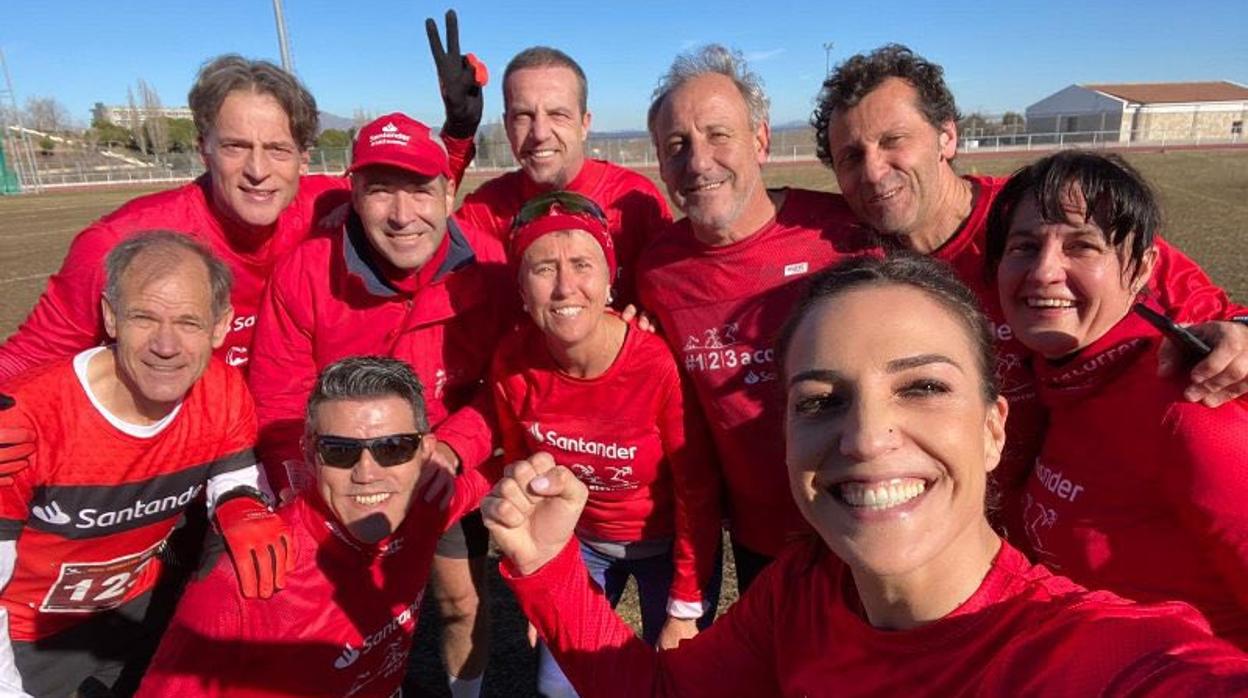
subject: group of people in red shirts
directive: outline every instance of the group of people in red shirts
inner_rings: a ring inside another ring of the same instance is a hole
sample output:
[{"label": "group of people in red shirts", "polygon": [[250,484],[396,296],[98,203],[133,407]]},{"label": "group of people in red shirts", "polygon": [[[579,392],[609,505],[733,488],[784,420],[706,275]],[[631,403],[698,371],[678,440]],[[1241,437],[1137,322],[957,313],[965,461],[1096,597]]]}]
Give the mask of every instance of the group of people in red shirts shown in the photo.
[{"label": "group of people in red shirts", "polygon": [[[678,57],[657,87],[646,120],[677,221],[647,177],[585,154],[590,118],[586,75],[571,57],[548,46],[522,50],[503,72],[505,128],[519,168],[485,183],[454,206],[481,114],[485,67],[459,47],[455,15],[448,12],[446,48],[431,20],[428,29],[447,114],[440,136],[404,114],[387,114],[360,128],[346,177],[304,175],[316,124],[315,100],[295,79],[267,63],[227,55],[204,64],[190,95],[207,173],[189,185],[134,200],[80,233],[25,324],[0,347],[1,385],[14,399],[0,414],[1,687],[14,694],[65,695],[90,677],[145,695],[396,695],[427,584],[444,622],[442,645],[451,695],[478,695],[489,645],[484,566],[491,532],[507,579],[542,643],[538,687],[544,695],[1241,694],[1248,688],[1248,519],[1236,505],[1248,492],[1248,314],[1158,234],[1159,204],[1144,178],[1116,155],[1057,152],[1005,179],[957,174],[957,110],[939,67],[897,44],[849,58],[823,81],[813,122],[820,155],[841,193],[764,186],[770,135],[767,94],[738,53],[715,44]],[[228,555],[205,554],[188,584],[169,530],[203,490]],[[722,523],[726,521],[741,599],[717,620]],[[611,614],[629,577],[638,581],[642,639]],[[1136,302],[1189,327],[1166,334],[1132,311]],[[111,640],[119,625],[137,629],[132,640]]]}]

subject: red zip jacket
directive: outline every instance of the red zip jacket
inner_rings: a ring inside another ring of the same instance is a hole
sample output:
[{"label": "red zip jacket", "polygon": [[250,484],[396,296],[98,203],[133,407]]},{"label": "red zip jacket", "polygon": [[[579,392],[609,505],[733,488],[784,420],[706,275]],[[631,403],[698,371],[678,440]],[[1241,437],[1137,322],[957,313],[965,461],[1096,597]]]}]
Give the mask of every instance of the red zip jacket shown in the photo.
[{"label": "red zip jacket", "polygon": [[213,208],[208,173],[194,181],[176,188],[136,198],[87,227],[73,239],[60,270],[49,279],[48,286],[21,327],[0,346],[0,378],[6,378],[43,363],[70,356],[106,340],[100,304],[105,284],[104,260],[113,247],[136,232],[161,229],[186,233],[205,245],[232,269],[234,279],[231,298],[235,314],[229,335],[215,354],[236,367],[246,363],[262,289],[276,261],[305,239],[317,218],[348,199],[344,177],[302,176],[297,195],[277,219],[272,234],[262,240]]},{"label": "red zip jacket", "polygon": [[600,591],[591,586],[575,543],[533,575],[521,578],[505,560],[501,569],[519,602],[580,694],[597,698],[667,696],[684,698],[796,696],[842,698],[913,695],[958,697],[1141,696],[1243,696],[1248,690],[1248,657],[1211,635],[1203,618],[1185,604],[1138,605],[1106,592],[1091,592],[1026,561],[1022,554],[1005,543],[975,594],[945,617],[910,630],[879,630],[865,622],[849,569],[819,541],[796,544],[762,572],[749,591],[707,630],[671,651],[655,652],[611,611]]},{"label": "red zip jacket", "polygon": [[[566,190],[582,194],[597,202],[607,216],[619,268],[614,289],[615,306],[619,308],[636,301],[635,266],[644,246],[670,223],[671,217],[665,200],[651,181],[639,173],[602,160],[586,159],[580,171],[566,186]],[[460,220],[507,243],[512,222],[524,202],[544,192],[519,169],[490,180],[466,197],[457,213]]]},{"label": "red zip jacket", "polygon": [[373,353],[408,361],[422,382],[428,418],[437,436],[455,450],[466,469],[476,467],[491,455],[496,422],[490,391],[481,389],[497,340],[515,324],[517,291],[505,265],[501,245],[495,240],[460,227],[452,220],[442,243],[428,263],[414,275],[390,279],[377,262],[357,218],[353,213],[338,231],[310,239],[279,263],[265,292],[256,333],[250,379],[260,425],[260,455],[277,490],[286,480],[281,461],[301,458],[299,443],[303,430],[305,406],[320,368],[342,358]]},{"label": "red zip jacket", "polygon": [[1027,537],[1038,560],[1078,582],[1144,601],[1176,599],[1193,604],[1207,616],[1218,636],[1248,648],[1248,439],[1248,399],[1242,397],[1213,410],[1181,398],[1188,378],[1158,379],[1156,354],[1161,332],[1131,313],[1104,336],[1059,365],[1037,359],[1040,396],[1052,414],[1044,445],[1023,497]]},{"label": "red zip jacket", "polygon": [[[933,253],[934,257],[950,264],[960,279],[978,296],[990,322],[998,356],[997,372],[1003,394],[1011,404],[1007,425],[1007,448],[994,476],[1002,491],[1003,521],[1012,541],[1021,545],[1017,530],[1023,525],[1017,504],[1043,440],[1046,411],[1039,402],[1030,363],[1031,351],[1018,341],[1005,319],[995,278],[988,278],[985,259],[988,211],[1007,179],[981,176],[967,176],[975,191],[971,213],[954,236]],[[1230,318],[1245,311],[1232,303],[1226,293],[1216,286],[1193,261],[1159,237],[1156,242],[1159,256],[1149,289],[1170,316],[1181,322],[1193,323]]]},{"label": "red zip jacket", "polygon": [[416,497],[397,533],[372,546],[352,539],[321,503],[320,494],[309,490],[279,512],[297,540],[298,556],[285,588],[268,599],[243,599],[239,590],[230,556],[220,555],[209,573],[188,585],[137,696],[227,696],[239,698],[392,696],[398,690],[406,672],[407,660],[438,537],[466,511],[475,508],[489,484],[477,471],[457,478],[457,489],[447,512]]},{"label": "red zip jacket", "polygon": [[[134,233],[151,230],[170,230],[187,234],[207,246],[233,271],[232,303],[235,315],[229,335],[215,354],[231,365],[245,368],[262,292],[276,262],[303,241],[322,217],[349,199],[347,178],[310,174],[301,177],[297,195],[279,216],[270,235],[262,240],[212,207],[209,174],[204,174],[192,183],[134,199],[86,228],[74,238],[59,271],[53,275],[24,324],[0,346],[0,381],[35,366],[72,355],[106,340],[99,301],[105,285],[104,259],[114,246]],[[474,153],[472,140],[446,139],[452,174],[459,180]]]},{"label": "red zip jacket", "polygon": [[590,499],[578,523],[577,534],[598,541],[633,542],[674,536],[675,575],[670,595],[675,601],[698,602],[712,571],[720,537],[719,490],[708,434],[695,402],[686,403],[675,361],[662,339],[631,324],[617,358],[606,372],[592,379],[578,379],[562,372],[551,357],[541,330],[527,321],[501,343],[491,371],[507,463],[541,450],[551,453],[557,462],[570,468],[590,488]]},{"label": "red zip jacket", "polygon": [[806,288],[809,276],[854,254],[879,250],[872,235],[861,228],[841,196],[790,188],[776,217],[750,236],[727,246],[711,247],[697,241],[687,220],[677,221],[648,247],[641,259],[639,289],[643,307],[654,313],[694,388],[713,436],[728,497],[733,539],[753,551],[773,556],[779,553],[789,532],[808,530],[793,501],[785,465],[782,423],[785,400],[773,347],[775,336]]}]

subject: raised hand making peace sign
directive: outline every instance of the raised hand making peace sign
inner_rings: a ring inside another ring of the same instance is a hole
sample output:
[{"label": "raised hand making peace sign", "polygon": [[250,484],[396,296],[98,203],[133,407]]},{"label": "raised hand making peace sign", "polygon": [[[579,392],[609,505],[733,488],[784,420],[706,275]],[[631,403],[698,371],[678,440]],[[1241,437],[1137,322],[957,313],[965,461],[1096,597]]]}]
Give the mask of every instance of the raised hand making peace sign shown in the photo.
[{"label": "raised hand making peace sign", "polygon": [[454,10],[448,10],[445,15],[446,45],[444,50],[436,22],[433,18],[426,19],[426,28],[431,52],[437,69],[441,94],[445,105],[446,117],[442,130],[443,134],[458,138],[472,138],[482,118],[483,108],[482,88],[488,83],[488,69],[472,52],[462,56],[460,51],[457,15]]}]

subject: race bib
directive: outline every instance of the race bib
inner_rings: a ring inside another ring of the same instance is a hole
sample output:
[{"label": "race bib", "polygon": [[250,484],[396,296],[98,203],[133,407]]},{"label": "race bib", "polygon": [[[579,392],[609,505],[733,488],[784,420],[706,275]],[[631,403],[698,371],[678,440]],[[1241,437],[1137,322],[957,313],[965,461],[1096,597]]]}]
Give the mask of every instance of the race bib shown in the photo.
[{"label": "race bib", "polygon": [[41,612],[56,613],[92,613],[114,608],[122,604],[147,565],[161,550],[165,544],[164,539],[145,551],[107,561],[62,563],[57,581],[49,588],[40,608]]}]

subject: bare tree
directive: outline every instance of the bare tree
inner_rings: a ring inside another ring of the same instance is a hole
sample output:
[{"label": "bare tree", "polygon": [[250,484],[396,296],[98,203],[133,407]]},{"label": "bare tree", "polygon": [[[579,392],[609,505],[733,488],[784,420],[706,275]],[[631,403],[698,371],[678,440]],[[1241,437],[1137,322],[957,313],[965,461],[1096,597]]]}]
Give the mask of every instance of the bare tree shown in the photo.
[{"label": "bare tree", "polygon": [[148,144],[145,130],[142,126],[142,116],[136,104],[132,88],[127,87],[127,98],[130,127],[133,134],[138,148],[144,155],[148,154]]},{"label": "bare tree", "polygon": [[142,128],[146,133],[153,152],[159,157],[169,151],[169,141],[167,125],[164,119],[160,118],[161,106],[160,97],[154,88],[140,78],[137,82],[145,117]]},{"label": "bare tree", "polygon": [[28,127],[45,132],[60,132],[69,126],[69,118],[68,111],[63,104],[51,97],[42,97],[30,96],[26,102],[26,118]]}]

